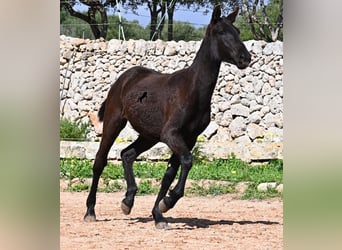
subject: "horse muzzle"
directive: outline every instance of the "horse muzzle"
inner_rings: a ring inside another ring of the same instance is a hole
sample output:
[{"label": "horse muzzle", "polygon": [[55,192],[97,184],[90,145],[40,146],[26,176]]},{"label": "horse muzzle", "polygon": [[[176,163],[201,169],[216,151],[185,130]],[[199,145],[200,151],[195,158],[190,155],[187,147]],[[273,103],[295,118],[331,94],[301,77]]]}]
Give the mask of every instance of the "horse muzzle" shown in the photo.
[{"label": "horse muzzle", "polygon": [[247,68],[251,61],[251,55],[247,50],[245,51],[240,53],[240,54],[237,61],[236,60],[236,65],[239,69],[243,69]]}]

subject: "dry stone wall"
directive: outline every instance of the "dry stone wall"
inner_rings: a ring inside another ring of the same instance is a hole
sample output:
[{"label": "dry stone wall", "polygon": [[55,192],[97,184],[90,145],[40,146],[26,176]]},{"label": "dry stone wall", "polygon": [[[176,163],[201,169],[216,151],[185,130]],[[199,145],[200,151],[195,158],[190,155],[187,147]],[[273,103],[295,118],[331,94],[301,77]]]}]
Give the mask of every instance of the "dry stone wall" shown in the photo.
[{"label": "dry stone wall", "polygon": [[[101,133],[101,125],[96,119],[97,112],[101,104],[105,99],[110,87],[122,73],[133,66],[139,65],[154,69],[161,72],[170,73],[190,66],[202,41],[183,42],[185,41],[174,42],[134,40],[125,41],[115,40],[106,41],[102,40],[86,40],[62,36],[60,36],[60,94],[61,98],[60,109],[61,116],[72,120],[79,119],[85,122],[90,121],[93,126],[88,136],[91,141],[97,141]],[[212,121],[199,139],[208,143],[222,144],[226,143],[254,147],[261,144],[270,143],[282,144],[283,138],[283,46],[282,42],[269,43],[251,40],[244,43],[252,55],[252,61],[249,67],[243,70],[227,63],[222,63],[219,76],[212,100]],[[118,141],[130,142],[138,136],[129,124],[119,136]],[[274,158],[279,158],[279,151]]]}]

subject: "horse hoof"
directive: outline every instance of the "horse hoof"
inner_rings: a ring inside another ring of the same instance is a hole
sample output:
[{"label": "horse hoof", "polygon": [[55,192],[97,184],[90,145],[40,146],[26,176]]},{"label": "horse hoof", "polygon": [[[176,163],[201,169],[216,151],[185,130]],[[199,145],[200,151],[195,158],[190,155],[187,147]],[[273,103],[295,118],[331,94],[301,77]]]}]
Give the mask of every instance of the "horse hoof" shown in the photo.
[{"label": "horse hoof", "polygon": [[161,200],[159,203],[159,206],[158,206],[161,213],[166,213],[169,209],[166,205],[164,201],[165,200]]},{"label": "horse hoof", "polygon": [[122,200],[121,204],[121,208],[122,212],[126,215],[129,215],[131,211],[131,207],[127,206]]},{"label": "horse hoof", "polygon": [[84,217],[84,221],[87,222],[96,222],[96,216],[94,215],[85,215]]},{"label": "horse hoof", "polygon": [[166,230],[170,229],[170,228],[167,222],[161,221],[163,222],[159,222],[155,224],[156,228],[159,229]]}]

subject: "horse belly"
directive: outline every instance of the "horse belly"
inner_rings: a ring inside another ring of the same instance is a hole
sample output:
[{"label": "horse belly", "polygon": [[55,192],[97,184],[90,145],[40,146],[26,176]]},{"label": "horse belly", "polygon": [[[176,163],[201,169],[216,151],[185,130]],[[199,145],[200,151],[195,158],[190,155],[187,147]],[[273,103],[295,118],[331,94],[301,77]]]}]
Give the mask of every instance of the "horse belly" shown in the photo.
[{"label": "horse belly", "polygon": [[129,98],[126,98],[124,109],[124,115],[128,120],[131,124],[134,129],[140,134],[147,137],[152,137],[155,139],[159,139],[162,126],[163,118],[162,111],[160,105],[156,99],[156,97],[152,97],[151,93],[146,93],[143,91],[139,92],[139,91],[131,94]]}]

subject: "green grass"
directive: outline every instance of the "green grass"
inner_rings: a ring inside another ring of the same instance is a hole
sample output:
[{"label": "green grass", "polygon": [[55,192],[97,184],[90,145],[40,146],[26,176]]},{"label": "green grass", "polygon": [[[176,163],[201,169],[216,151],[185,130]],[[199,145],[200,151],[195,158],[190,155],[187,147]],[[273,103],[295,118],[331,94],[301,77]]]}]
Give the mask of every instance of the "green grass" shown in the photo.
[{"label": "green grass", "polygon": [[207,186],[200,185],[198,182],[194,182],[191,187],[185,190],[185,195],[188,196],[204,196],[213,195],[213,196],[226,194],[229,193],[236,193],[235,188],[233,184],[217,184],[213,183]]},{"label": "green grass", "polygon": [[270,188],[266,191],[259,191],[257,190],[257,186],[255,183],[251,183],[248,187],[247,189],[242,196],[241,199],[263,199],[277,197],[282,197],[282,194],[279,194],[277,190],[272,188]]},{"label": "green grass", "polygon": [[[253,166],[233,156],[228,159],[219,159],[212,161],[202,161],[195,163],[188,176],[188,180],[193,180],[193,185],[186,190],[186,195],[217,195],[235,192],[235,185],[240,182],[247,182],[249,186],[241,198],[246,199],[261,199],[273,197],[283,197],[275,190],[269,190],[266,192],[259,192],[257,189],[258,184],[265,182],[275,182],[279,184],[283,181],[283,160],[274,160],[259,166]],[[69,180],[69,191],[76,191],[89,190],[89,185],[81,183],[87,178],[92,178],[92,160],[67,159],[60,159],[60,177]],[[152,185],[151,179],[158,181],[162,179],[166,169],[166,163],[146,162],[135,162],[134,167],[135,177],[142,179],[138,187],[138,195],[155,194],[159,191],[159,185],[156,187]],[[106,187],[98,190],[104,192],[110,192],[123,191],[125,186],[116,181],[124,179],[124,172],[121,165],[108,164],[101,176]],[[229,182],[229,184],[213,184],[202,186],[197,183],[202,180],[212,180]],[[72,184],[72,180],[76,178],[80,180],[81,184]]]}]

